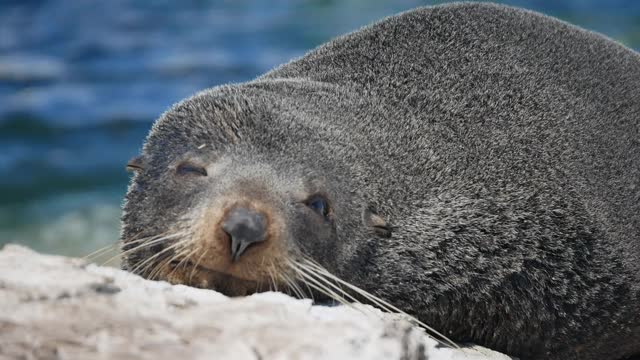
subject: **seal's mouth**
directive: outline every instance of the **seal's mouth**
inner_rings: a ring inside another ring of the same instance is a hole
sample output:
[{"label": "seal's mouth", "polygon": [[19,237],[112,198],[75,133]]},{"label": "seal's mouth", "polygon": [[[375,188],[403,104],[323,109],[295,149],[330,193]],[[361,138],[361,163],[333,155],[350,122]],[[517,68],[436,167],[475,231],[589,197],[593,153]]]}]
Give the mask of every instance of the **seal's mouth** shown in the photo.
[{"label": "seal's mouth", "polygon": [[175,274],[175,278],[170,279],[171,282],[186,284],[196,287],[215,290],[229,296],[243,296],[270,290],[270,283],[268,279],[263,281],[239,277],[223,270],[216,270],[188,261],[176,261],[171,263],[171,266],[178,270]]},{"label": "seal's mouth", "polygon": [[184,261],[177,260],[170,262],[171,266],[176,267],[180,266],[188,270],[196,271],[205,274],[218,277],[225,277],[232,281],[253,282],[255,283],[259,281],[256,280],[248,279],[236,276],[224,271],[211,269],[202,265],[194,263],[190,261]]}]

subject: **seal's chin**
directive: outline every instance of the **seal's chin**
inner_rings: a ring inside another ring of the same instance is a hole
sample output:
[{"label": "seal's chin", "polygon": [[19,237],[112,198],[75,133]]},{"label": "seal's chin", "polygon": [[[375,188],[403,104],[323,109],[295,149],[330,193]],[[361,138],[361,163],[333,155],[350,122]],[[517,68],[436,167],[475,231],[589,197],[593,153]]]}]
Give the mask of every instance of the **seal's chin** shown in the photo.
[{"label": "seal's chin", "polygon": [[200,265],[196,265],[190,262],[184,262],[177,266],[172,275],[167,280],[174,284],[184,284],[200,288],[211,289],[232,297],[249,295],[255,293],[268,291],[272,290],[270,286],[270,279],[257,280],[253,280],[241,278],[224,271],[211,269]]}]

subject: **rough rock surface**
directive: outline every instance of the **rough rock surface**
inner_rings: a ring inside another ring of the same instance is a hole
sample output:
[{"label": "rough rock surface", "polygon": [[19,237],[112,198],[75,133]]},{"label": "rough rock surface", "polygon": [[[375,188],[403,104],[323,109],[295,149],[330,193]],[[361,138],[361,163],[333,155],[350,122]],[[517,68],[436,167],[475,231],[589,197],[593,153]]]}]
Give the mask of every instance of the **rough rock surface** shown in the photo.
[{"label": "rough rock surface", "polygon": [[0,359],[206,359],[486,359],[510,359],[501,354],[477,347],[454,350],[440,346],[421,331],[394,315],[384,314],[368,306],[313,306],[309,300],[300,300],[278,293],[264,293],[242,298],[229,298],[214,291],[145,280],[139,277],[116,269],[85,264],[82,260],[38,254],[21,246],[7,245],[0,252]]}]

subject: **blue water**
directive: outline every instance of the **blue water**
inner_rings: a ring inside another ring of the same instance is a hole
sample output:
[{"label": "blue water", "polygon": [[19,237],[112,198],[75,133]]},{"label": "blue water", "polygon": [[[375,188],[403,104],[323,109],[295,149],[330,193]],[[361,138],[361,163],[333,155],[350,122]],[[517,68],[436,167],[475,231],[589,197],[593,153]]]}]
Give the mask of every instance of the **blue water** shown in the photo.
[{"label": "blue water", "polygon": [[[238,0],[214,1],[52,0],[48,1],[0,0],[0,243],[15,242],[26,244],[41,251],[71,255],[82,255],[118,239],[121,200],[128,180],[123,164],[137,153],[153,120],[173,103],[201,89],[225,83],[248,80],[338,35],[358,28],[382,17],[417,6],[443,2],[403,0],[399,1],[353,0],[282,1]],[[503,2],[550,14],[610,36],[635,49],[640,48],[640,1],[582,1],[522,0]]]}]

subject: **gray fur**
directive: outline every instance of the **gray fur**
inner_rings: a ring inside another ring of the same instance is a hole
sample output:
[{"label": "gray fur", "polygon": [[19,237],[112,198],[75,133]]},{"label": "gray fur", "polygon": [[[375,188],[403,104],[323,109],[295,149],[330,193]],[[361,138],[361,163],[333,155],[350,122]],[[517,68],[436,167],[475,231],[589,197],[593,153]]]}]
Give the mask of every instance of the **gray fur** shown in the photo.
[{"label": "gray fur", "polygon": [[[249,179],[271,185],[285,212],[294,191],[310,191],[308,182],[316,179],[333,204],[335,219],[332,231],[318,238],[300,237],[304,230],[292,230],[289,240],[342,278],[393,303],[458,341],[471,341],[526,359],[617,359],[640,353],[640,55],[606,38],[532,12],[489,4],[455,4],[411,10],[337,39],[251,82],[211,89],[173,107],[155,124],[142,153],[147,168],[132,181],[125,208],[123,238],[140,231],[160,232],[206,198],[201,185],[178,183],[165,171],[171,163],[185,157],[196,157],[208,163],[229,160],[228,170],[218,173],[215,192],[227,191],[223,179]],[[379,236],[361,221],[364,209],[373,209],[394,228],[391,237]]]}]

